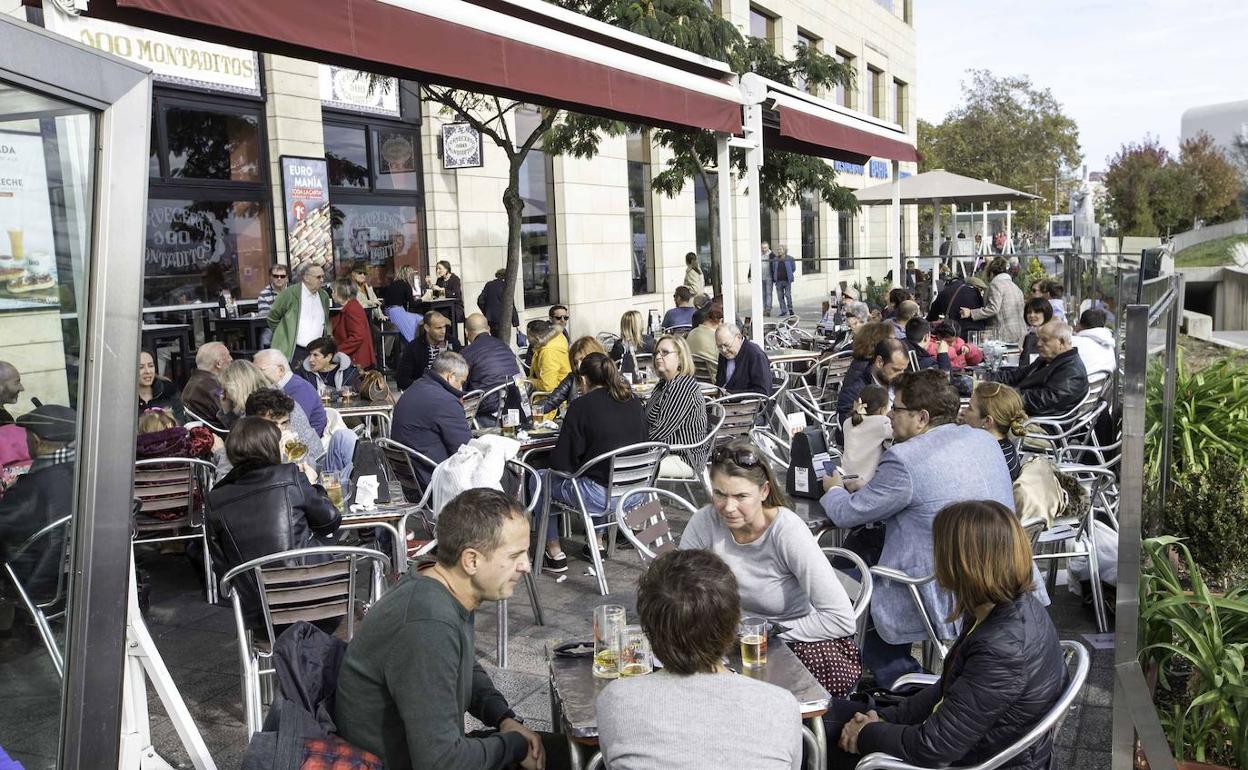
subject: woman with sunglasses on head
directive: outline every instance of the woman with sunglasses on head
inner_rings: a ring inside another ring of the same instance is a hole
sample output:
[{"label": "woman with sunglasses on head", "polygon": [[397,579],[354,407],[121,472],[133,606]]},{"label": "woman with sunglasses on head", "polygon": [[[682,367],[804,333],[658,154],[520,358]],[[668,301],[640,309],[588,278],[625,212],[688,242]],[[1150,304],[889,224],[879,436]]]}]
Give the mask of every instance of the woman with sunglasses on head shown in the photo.
[{"label": "woman with sunglasses on head", "polygon": [[857,628],[852,606],[835,572],[802,519],[793,511],[762,454],[749,441],[739,440],[713,451],[711,468],[712,504],[695,513],[680,539],[680,549],[709,549],[728,562],[740,586],[742,613],[766,618],[781,640],[785,641],[827,691],[842,698],[854,689],[861,671],[859,652],[853,640]]}]

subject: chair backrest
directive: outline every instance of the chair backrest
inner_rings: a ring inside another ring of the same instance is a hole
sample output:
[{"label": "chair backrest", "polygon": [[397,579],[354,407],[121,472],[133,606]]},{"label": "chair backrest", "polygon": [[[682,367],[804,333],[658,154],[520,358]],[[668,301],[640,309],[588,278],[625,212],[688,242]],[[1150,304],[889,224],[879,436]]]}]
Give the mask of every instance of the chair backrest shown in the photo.
[{"label": "chair backrest", "polygon": [[408,502],[414,503],[423,499],[427,492],[427,484],[422,483],[417,473],[417,463],[428,471],[430,476],[438,464],[421,453],[391,439],[383,438],[376,440],[376,444],[381,448],[391,471],[401,487]]},{"label": "chair backrest", "polygon": [[659,470],[660,463],[669,450],[669,446],[658,442],[641,442],[616,449],[599,455],[583,464],[575,473],[576,477],[584,476],[589,470],[604,462],[609,462],[610,466],[606,491],[608,501],[639,487],[653,486]]},{"label": "chair backrest", "polygon": [[[11,553],[8,562],[4,562],[4,568],[14,586],[22,597],[29,600],[32,606],[41,610],[58,604],[63,594],[66,573],[69,567],[71,516],[65,516],[44,526],[31,535]],[[37,547],[46,548],[53,547],[54,537],[60,530],[64,530],[60,547],[62,554],[54,592],[52,596],[41,601],[39,597],[29,595],[12,565],[19,562],[26,552]],[[45,541],[48,545],[40,546]]]},{"label": "chair backrest", "polygon": [[477,389],[463,394],[462,398],[462,402],[466,418],[471,423],[476,417],[484,396],[484,391]]},{"label": "chair backrest", "polygon": [[715,379],[715,369],[716,363],[700,357],[693,356],[694,368],[694,375],[696,379],[702,382],[713,383]]},{"label": "chair backrest", "polygon": [[[153,529],[168,529],[186,526],[199,526],[202,522],[204,495],[214,481],[216,470],[212,463],[194,458],[169,457],[139,460],[135,462],[134,497],[140,501],[139,516],[136,521],[136,529],[141,532]],[[171,518],[162,520],[155,517],[168,514]]]},{"label": "chair backrest", "polygon": [[183,411],[187,418],[187,422],[198,422],[202,424],[214,433],[224,438],[228,435],[228,431],[218,427],[213,423],[197,414],[183,403]]},{"label": "chair backrest", "polygon": [[913,577],[899,570],[874,565],[870,570],[873,577],[885,579],[899,584],[907,588],[913,602],[922,620],[929,641],[942,660],[947,654],[948,648],[936,631],[931,618],[931,614],[924,602],[918,588],[935,580],[934,574],[921,577]]},{"label": "chair backrest", "polygon": [[[482,392],[481,403],[487,402],[492,398],[496,398],[493,414],[488,416],[497,418],[501,415],[506,401],[506,390],[514,384],[510,378]],[[473,416],[479,416],[480,412],[478,407],[478,414]]]},{"label": "chair backrest", "polygon": [[681,337],[686,337],[692,329],[692,325],[676,325],[674,326],[663,328],[663,333]]},{"label": "chair backrest", "polygon": [[[856,583],[857,593],[851,596],[851,603],[853,607],[855,620],[861,620],[868,611],[874,583],[869,567],[859,555],[847,549],[838,547],[825,547],[821,549],[833,567],[844,574],[849,579]],[[852,563],[850,568],[857,571],[858,576],[849,575],[847,570],[841,569],[836,563],[839,558]],[[847,580],[842,579],[842,586]]]},{"label": "chair backrest", "polygon": [[618,498],[615,510],[618,529],[635,548],[644,563],[648,564],[661,554],[677,547],[676,535],[671,531],[664,507],[664,503],[680,508],[691,516],[697,512],[689,502],[675,493],[655,487],[639,487]]},{"label": "chair backrest", "polygon": [[233,589],[233,582],[248,574],[256,583],[269,643],[275,642],[274,627],[288,625],[298,621],[311,622],[345,617],[347,641],[353,637],[356,594],[357,568],[361,563],[368,563],[373,570],[369,603],[381,597],[382,577],[389,569],[389,558],[380,552],[365,548],[335,546],[295,549],[253,559],[229,570],[221,580],[221,587],[231,598],[241,640],[246,637],[240,594]]},{"label": "chair backrest", "polygon": [[[532,516],[541,498],[542,478],[537,469],[518,459],[513,459],[506,460],[506,466],[518,474],[520,483],[520,488],[516,496],[524,506],[524,510]],[[528,502],[524,502],[527,498]]]},{"label": "chair backrest", "polygon": [[760,394],[737,394],[715,399],[710,402],[721,406],[724,411],[724,418],[716,438],[716,444],[723,444],[739,438],[747,438],[752,428],[756,425],[759,415],[769,400]]}]

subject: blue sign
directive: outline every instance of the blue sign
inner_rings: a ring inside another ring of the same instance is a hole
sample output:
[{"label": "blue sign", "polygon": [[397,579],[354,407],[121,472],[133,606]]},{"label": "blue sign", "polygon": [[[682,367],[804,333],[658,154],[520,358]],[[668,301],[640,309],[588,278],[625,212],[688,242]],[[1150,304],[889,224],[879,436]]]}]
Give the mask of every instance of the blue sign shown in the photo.
[{"label": "blue sign", "polygon": [[881,160],[871,160],[869,167],[869,174],[871,178],[887,179],[889,176],[889,165],[887,161]]},{"label": "blue sign", "polygon": [[833,162],[834,170],[839,173],[843,173],[857,175],[862,175],[865,170],[864,165],[850,163],[843,161],[837,160]]}]

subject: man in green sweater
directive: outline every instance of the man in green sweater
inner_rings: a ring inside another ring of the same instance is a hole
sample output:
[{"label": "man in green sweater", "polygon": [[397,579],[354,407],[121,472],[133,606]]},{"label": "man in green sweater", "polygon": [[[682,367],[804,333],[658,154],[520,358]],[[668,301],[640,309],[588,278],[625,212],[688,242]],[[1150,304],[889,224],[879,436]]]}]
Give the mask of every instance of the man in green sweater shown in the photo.
[{"label": "man in green sweater", "polygon": [[292,371],[298,371],[306,354],[306,346],[315,340],[332,334],[330,319],[328,294],[321,288],[324,282],[325,272],[321,266],[307,262],[295,271],[299,282],[285,288],[277,297],[268,312],[267,324],[272,332],[271,348],[282,351],[290,363]]},{"label": "man in green sweater", "polygon": [[[566,764],[567,744],[533,732],[520,723],[483,668],[474,661],[474,612],[482,602],[510,598],[518,581],[529,571],[529,520],[510,498],[498,491],[474,488],[459,495],[444,508],[437,522],[438,560],[428,568],[411,572],[372,608],[348,649],[339,677],[335,710],[340,735],[348,742],[377,754],[388,770],[492,770],[517,766],[530,770]],[[464,735],[464,711],[497,731],[479,735]],[[548,763],[543,743],[563,749]]]}]

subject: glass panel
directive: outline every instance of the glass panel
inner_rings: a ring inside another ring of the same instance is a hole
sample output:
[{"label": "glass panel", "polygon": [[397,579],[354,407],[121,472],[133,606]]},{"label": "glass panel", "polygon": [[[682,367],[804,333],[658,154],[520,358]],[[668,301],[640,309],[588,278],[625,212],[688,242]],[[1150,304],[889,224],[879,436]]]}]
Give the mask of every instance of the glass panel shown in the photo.
[{"label": "glass panel", "polygon": [[[531,150],[520,168],[519,191],[524,201],[521,229],[522,276],[525,308],[555,304],[558,294],[558,272],[555,257],[555,241],[551,179],[548,166],[549,161],[544,152]],[[518,122],[522,113],[517,113]]]},{"label": "glass panel", "polygon": [[853,214],[846,212],[838,212],[839,244],[838,252],[839,264],[839,269],[844,270],[853,269],[857,226],[857,220]]},{"label": "glass panel", "polygon": [[[0,578],[0,657],[0,744],[11,758],[29,770],[57,767],[62,682],[53,664],[53,654],[63,658],[66,648],[62,615],[69,601],[66,568],[76,496],[75,443],[82,426],[74,411],[79,403],[80,340],[86,316],[83,291],[91,245],[90,228],[97,122],[93,112],[0,82],[0,427],[6,456],[0,472],[0,562],[8,564],[31,601],[30,609],[18,602],[9,577]],[[51,638],[45,643],[36,631],[34,613],[50,617]],[[35,415],[35,398],[43,404]]]},{"label": "glass panel", "polygon": [[801,256],[803,273],[821,273],[820,228],[820,206],[821,200],[811,191],[802,192],[800,209],[801,215]]},{"label": "glass panel", "polygon": [[168,145],[169,177],[257,182],[262,181],[259,112],[242,112],[226,113],[176,106],[164,110]]},{"label": "glass panel", "polygon": [[[700,264],[705,280],[718,289],[718,266],[713,258],[711,245],[712,231],[710,216],[709,198],[706,185],[702,181],[702,176],[694,174],[695,225],[695,237]],[[717,185],[717,174],[708,172],[706,176],[708,185]]]},{"label": "glass panel", "polygon": [[256,201],[172,200],[151,199],[149,203],[145,259],[144,304],[149,307],[175,305],[199,301],[215,301],[223,288],[229,288],[234,297],[255,298],[266,284],[268,268],[274,261],[270,228],[271,217],[268,203]]},{"label": "glass panel", "polygon": [[649,153],[649,135],[641,132],[630,132],[627,136],[627,152],[629,203],[632,251],[632,278],[634,295],[653,292],[653,243]]},{"label": "glass panel", "polygon": [[420,144],[418,135],[412,131],[385,128],[374,130],[373,134],[377,157],[376,164],[376,190],[394,190],[417,191],[421,188],[418,161]]},{"label": "glass panel", "polygon": [[365,128],[341,126],[325,123],[324,128],[324,140],[330,186],[368,189],[369,184],[369,172],[368,152]]},{"label": "glass panel", "polygon": [[766,15],[755,9],[751,8],[750,13],[750,36],[766,40],[771,40],[772,19]]},{"label": "glass panel", "polygon": [[[835,87],[834,96],[834,101],[839,105],[853,109],[853,92],[852,87],[848,88],[844,85],[839,84]],[[845,52],[838,49],[835,54],[835,58],[853,68],[855,58]],[[851,82],[851,87],[856,83],[856,74]]]},{"label": "glass panel", "polygon": [[346,276],[353,264],[362,263],[369,267],[371,284],[375,286],[387,285],[400,267],[407,266],[422,270],[420,227],[420,210],[413,206],[370,204],[334,203],[331,208],[335,265],[333,275]]}]

